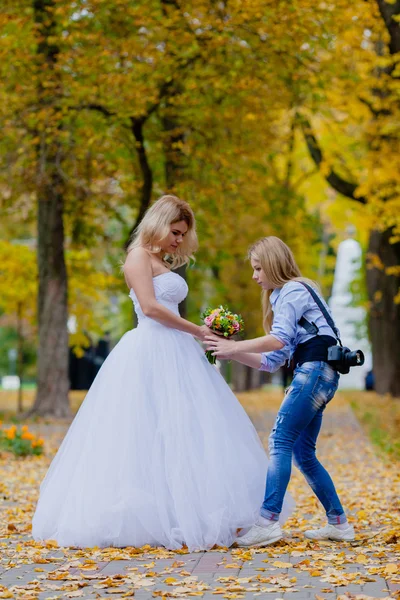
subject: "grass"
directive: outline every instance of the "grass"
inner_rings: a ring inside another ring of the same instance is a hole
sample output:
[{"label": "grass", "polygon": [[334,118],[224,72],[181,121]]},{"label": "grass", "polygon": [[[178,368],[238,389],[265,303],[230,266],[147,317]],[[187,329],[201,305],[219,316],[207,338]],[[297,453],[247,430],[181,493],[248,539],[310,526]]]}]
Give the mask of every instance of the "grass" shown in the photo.
[{"label": "grass", "polygon": [[[17,402],[18,392],[5,390],[0,389],[0,420],[5,421],[5,420],[16,423],[20,421],[17,414]],[[83,400],[86,394],[86,391],[72,391],[69,395],[71,406],[73,413],[77,411]],[[33,404],[36,392],[35,388],[23,390],[23,407],[24,411],[28,410]]]},{"label": "grass", "polygon": [[342,393],[352,408],[363,428],[369,436],[372,442],[378,450],[396,460],[400,460],[400,398],[395,399],[389,396],[381,396],[373,392],[347,391],[342,392]]}]

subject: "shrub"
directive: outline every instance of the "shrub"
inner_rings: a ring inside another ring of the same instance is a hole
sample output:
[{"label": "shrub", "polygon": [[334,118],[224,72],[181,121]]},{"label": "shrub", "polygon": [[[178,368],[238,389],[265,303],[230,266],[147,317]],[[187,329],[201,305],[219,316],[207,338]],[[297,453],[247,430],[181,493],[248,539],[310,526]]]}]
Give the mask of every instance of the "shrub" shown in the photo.
[{"label": "shrub", "polygon": [[10,452],[17,456],[40,455],[43,453],[43,448],[44,440],[30,432],[28,426],[17,427],[15,424],[7,428],[2,428],[0,422],[0,449]]}]

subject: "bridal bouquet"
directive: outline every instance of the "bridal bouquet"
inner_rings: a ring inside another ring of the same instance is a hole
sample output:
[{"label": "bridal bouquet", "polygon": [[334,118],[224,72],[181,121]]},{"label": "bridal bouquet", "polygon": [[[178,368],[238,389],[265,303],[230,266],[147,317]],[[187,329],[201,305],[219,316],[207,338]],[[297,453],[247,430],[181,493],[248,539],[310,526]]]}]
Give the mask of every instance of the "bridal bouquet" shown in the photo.
[{"label": "bridal bouquet", "polygon": [[[201,314],[201,318],[203,321],[211,330],[228,338],[244,330],[244,322],[240,314],[234,314],[225,307],[221,306],[217,308],[208,308]],[[206,357],[211,364],[216,364],[216,357],[212,355],[211,351],[206,351]]]}]

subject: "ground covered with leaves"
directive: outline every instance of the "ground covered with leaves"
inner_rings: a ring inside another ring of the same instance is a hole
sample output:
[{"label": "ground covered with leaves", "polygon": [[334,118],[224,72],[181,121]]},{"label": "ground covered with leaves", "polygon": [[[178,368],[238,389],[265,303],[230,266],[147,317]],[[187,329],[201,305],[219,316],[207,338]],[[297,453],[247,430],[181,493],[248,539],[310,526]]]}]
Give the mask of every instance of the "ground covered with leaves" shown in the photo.
[{"label": "ground covered with leaves", "polygon": [[[303,531],[324,522],[323,512],[299,473],[294,471],[290,489],[297,502],[296,511],[285,525],[285,539],[271,548],[252,550],[218,548],[209,552],[188,553],[185,549],[175,553],[161,548],[89,549],[85,550],[58,548],[54,541],[43,544],[35,543],[30,536],[31,522],[41,481],[67,427],[66,423],[40,422],[30,425],[44,440],[43,456],[15,457],[4,451],[0,457],[0,598],[32,599],[85,598],[186,598],[197,596],[205,598],[269,598],[276,600],[283,598],[327,600],[331,598],[364,600],[368,598],[400,598],[400,563],[399,464],[392,455],[378,454],[349,407],[346,395],[339,395],[327,410],[319,444],[319,455],[333,476],[339,493],[357,533],[355,543],[306,542]],[[266,445],[281,394],[275,392],[251,392],[240,397]]]}]

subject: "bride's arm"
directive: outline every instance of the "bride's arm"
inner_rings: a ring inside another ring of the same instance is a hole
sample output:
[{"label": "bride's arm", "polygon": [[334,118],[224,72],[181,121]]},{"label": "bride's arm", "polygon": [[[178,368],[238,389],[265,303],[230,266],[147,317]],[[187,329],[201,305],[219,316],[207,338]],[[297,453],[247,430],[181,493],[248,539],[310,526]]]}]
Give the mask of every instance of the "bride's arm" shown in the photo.
[{"label": "bride's arm", "polygon": [[210,335],[210,330],[205,326],[199,326],[175,314],[157,301],[154,291],[152,270],[150,257],[147,251],[143,248],[134,248],[128,255],[124,267],[124,274],[128,286],[132,288],[140,304],[141,309],[145,315],[167,326],[190,334],[204,341],[206,335]]}]

